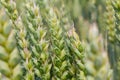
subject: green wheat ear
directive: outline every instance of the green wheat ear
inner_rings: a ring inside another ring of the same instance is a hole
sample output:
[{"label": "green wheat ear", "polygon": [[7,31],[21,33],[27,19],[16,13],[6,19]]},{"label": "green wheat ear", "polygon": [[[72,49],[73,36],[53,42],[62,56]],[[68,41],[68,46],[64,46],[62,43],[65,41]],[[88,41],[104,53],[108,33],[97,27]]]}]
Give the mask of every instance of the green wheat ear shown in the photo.
[{"label": "green wheat ear", "polygon": [[67,40],[68,47],[70,52],[70,56],[71,55],[73,59],[73,63],[71,63],[75,66],[74,67],[76,74],[76,79],[81,80],[86,80],[85,74],[86,70],[84,64],[84,58],[85,54],[84,53],[84,49],[79,39],[79,37],[75,31],[75,30],[73,27],[68,35],[69,37],[68,38],[70,41]]},{"label": "green wheat ear", "polygon": [[20,68],[21,68],[19,63],[20,59],[20,57],[18,51],[16,47],[15,32],[12,28],[12,24],[8,19],[8,17],[5,13],[4,9],[2,8],[0,8],[0,69],[1,77],[2,79],[11,80],[20,80],[21,75]]},{"label": "green wheat ear", "polygon": [[114,8],[112,6],[111,0],[107,0],[106,3],[106,11],[105,15],[106,19],[106,24],[108,32],[108,39],[112,42],[116,41],[115,40],[115,32],[116,34],[115,25],[115,15],[114,17],[115,13]]},{"label": "green wheat ear", "polygon": [[115,24],[116,22],[115,26],[115,30],[114,28],[115,32],[115,35],[114,40],[115,38],[114,44],[111,45],[114,45],[115,49],[114,47],[114,51],[115,59],[116,59],[114,65],[115,65],[114,70],[114,78],[115,80],[119,80],[120,78],[120,76],[117,75],[120,75],[120,4],[119,6],[120,2],[119,0],[114,0],[113,2],[112,0],[112,5],[114,9],[115,13],[114,15],[115,19]]},{"label": "green wheat ear", "polygon": [[114,17],[115,15],[115,21],[116,25],[114,26],[116,26],[115,29],[116,33],[115,31],[115,38],[118,44],[120,44],[120,20],[119,22],[120,18],[120,5],[119,7],[120,1],[118,0],[114,0],[116,1],[112,1],[113,6],[115,13]]},{"label": "green wheat ear", "polygon": [[120,20],[119,22],[120,18],[120,15],[119,17],[120,13],[120,5],[119,7],[120,1],[119,0],[115,0],[111,1],[113,0],[108,0],[106,6],[107,7],[106,10],[107,8],[106,15],[107,13],[106,18],[107,16],[106,20],[107,30],[108,28],[107,32],[108,30],[108,51],[110,55],[109,54],[110,58],[110,61],[112,65],[111,65],[113,69],[114,73],[113,71],[114,76],[113,74],[115,80],[119,80],[120,78],[118,75],[120,75],[120,73],[119,66],[120,68],[119,63],[120,53],[119,55],[120,49],[119,51],[120,45]]},{"label": "green wheat ear", "polygon": [[114,1],[109,0],[107,1],[106,2],[106,11],[105,15],[106,19],[106,24],[108,32],[108,38],[110,42],[114,42],[114,43],[118,42],[119,44],[120,38],[120,32],[119,31],[120,29],[119,24],[120,26],[119,18],[120,20],[119,13],[120,12],[119,9],[120,7],[118,5],[120,2],[116,0]]}]

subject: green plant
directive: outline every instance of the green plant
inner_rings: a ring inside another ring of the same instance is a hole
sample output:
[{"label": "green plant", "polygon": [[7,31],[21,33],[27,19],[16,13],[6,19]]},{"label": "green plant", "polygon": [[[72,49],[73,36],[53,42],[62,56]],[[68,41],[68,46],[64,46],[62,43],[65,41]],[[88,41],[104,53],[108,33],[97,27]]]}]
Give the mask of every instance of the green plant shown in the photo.
[{"label": "green plant", "polygon": [[[47,80],[53,79],[51,80],[64,80],[68,79],[73,80],[85,80],[85,74],[84,76],[85,71],[84,64],[84,60],[83,48],[79,39],[78,35],[76,34],[74,29],[70,29],[72,30],[68,32],[65,28],[63,24],[61,27],[62,22],[58,18],[59,15],[56,15],[54,8],[50,1],[40,0],[42,1],[37,0],[33,1],[34,0],[27,0],[24,5],[25,5],[22,13],[18,13],[18,11],[16,7],[16,3],[13,1],[12,0],[7,2],[8,1],[1,0],[2,5],[5,7],[6,11],[14,26],[14,30],[16,31],[16,37],[15,35],[17,42],[17,46],[22,58],[22,66],[23,66],[25,70],[23,73],[24,79],[27,80],[34,80],[38,79]],[[43,7],[44,5],[44,8],[40,8]]]}]

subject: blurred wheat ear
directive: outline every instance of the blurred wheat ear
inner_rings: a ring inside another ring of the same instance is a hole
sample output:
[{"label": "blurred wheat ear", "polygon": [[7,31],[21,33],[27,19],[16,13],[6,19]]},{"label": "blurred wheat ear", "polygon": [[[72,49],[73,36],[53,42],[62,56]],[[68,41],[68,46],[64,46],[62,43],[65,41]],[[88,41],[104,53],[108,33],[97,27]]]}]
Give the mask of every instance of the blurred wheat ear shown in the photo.
[{"label": "blurred wheat ear", "polygon": [[16,46],[15,33],[15,32],[12,28],[12,23],[10,22],[8,17],[5,12],[3,7],[1,8],[0,9],[0,74],[1,80],[5,79],[6,80],[20,80],[21,74],[21,68],[19,62],[20,62],[20,58],[19,53]]}]

